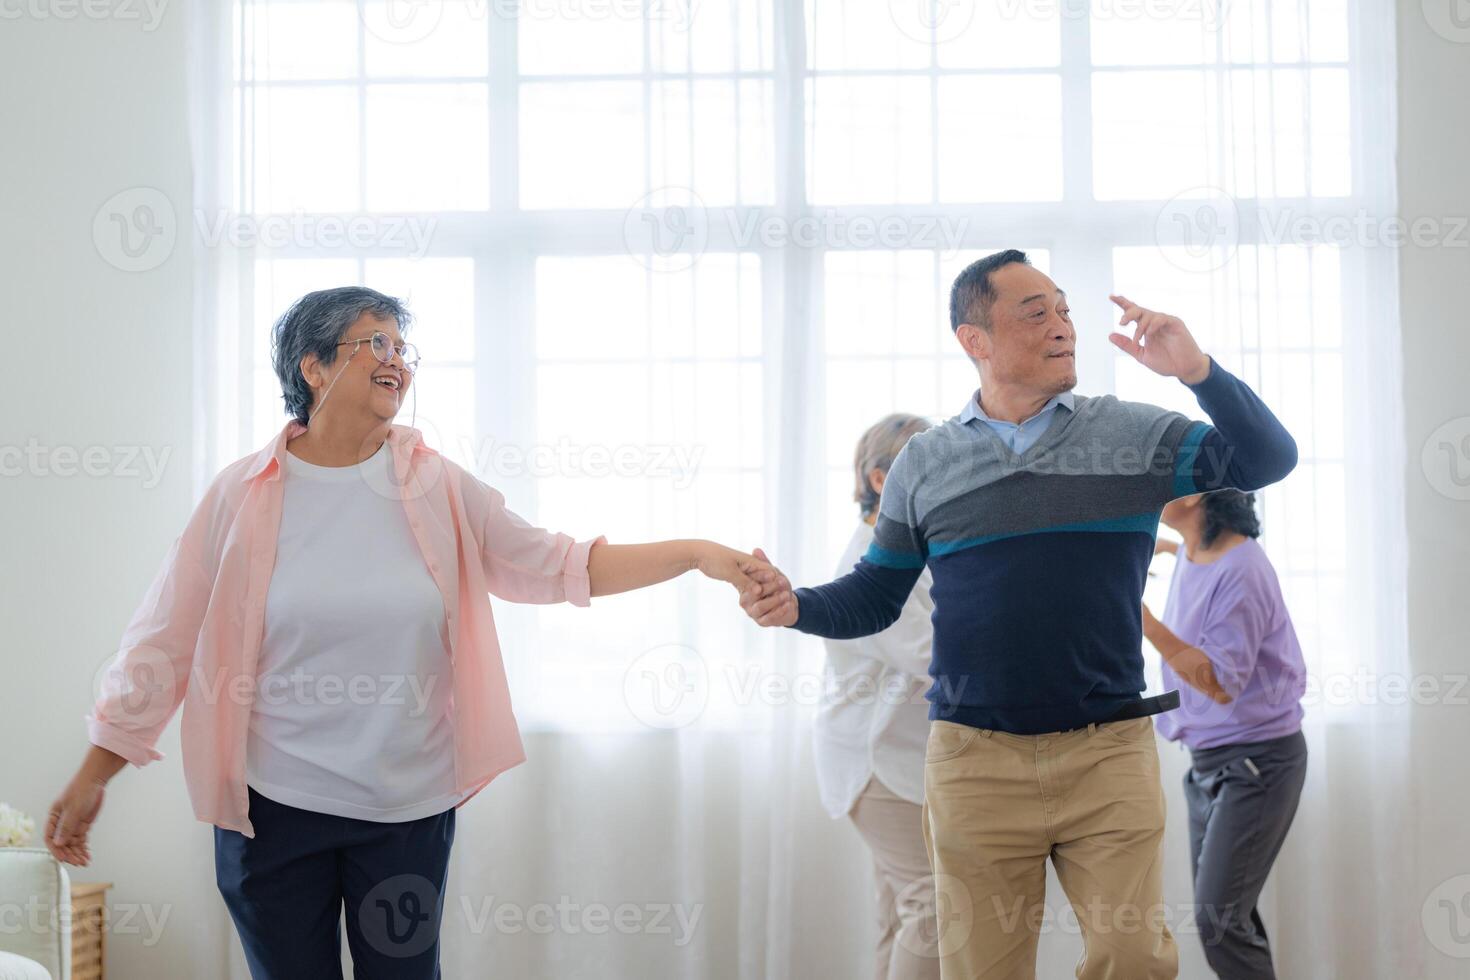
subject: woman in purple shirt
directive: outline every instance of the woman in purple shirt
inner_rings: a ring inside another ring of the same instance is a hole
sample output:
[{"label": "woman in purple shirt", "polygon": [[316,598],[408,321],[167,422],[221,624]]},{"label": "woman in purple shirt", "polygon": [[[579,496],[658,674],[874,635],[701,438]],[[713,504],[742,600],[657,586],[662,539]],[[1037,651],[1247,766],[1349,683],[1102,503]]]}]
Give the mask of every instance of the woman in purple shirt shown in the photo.
[{"label": "woman in purple shirt", "polygon": [[1257,907],[1258,896],[1294,817],[1306,773],[1307,749],[1301,726],[1306,673],[1302,653],[1273,568],[1256,539],[1261,532],[1252,494],[1231,489],[1179,498],[1165,506],[1161,519],[1184,539],[1178,548],[1161,541],[1159,550],[1174,550],[1178,558],[1162,623],[1144,607],[1145,635],[1164,657],[1163,687],[1180,689],[1181,707],[1157,717],[1158,732],[1191,748],[1192,762],[1183,782],[1189,813],[1196,919],[1208,963],[1218,976],[1232,980],[1275,978],[1268,941]]}]

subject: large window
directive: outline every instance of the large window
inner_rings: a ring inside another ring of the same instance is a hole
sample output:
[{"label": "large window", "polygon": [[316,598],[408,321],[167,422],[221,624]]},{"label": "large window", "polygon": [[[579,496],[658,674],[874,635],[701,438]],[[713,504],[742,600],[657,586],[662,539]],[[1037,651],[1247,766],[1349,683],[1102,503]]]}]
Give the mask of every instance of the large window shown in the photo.
[{"label": "large window", "polygon": [[[358,281],[407,298],[420,319],[413,336],[425,355],[411,417],[442,450],[498,487],[526,518],[583,537],[603,532],[618,541],[695,535],[769,549],[797,578],[825,578],[855,523],[849,463],[857,434],[888,411],[956,415],[978,382],[948,330],[948,284],[965,262],[1000,247],[1022,247],[1070,293],[1079,330],[1080,392],[1151,401],[1200,415],[1188,391],[1121,358],[1107,340],[1113,290],[1183,316],[1209,351],[1263,394],[1300,440],[1303,465],[1263,499],[1267,536],[1314,670],[1345,669],[1358,655],[1345,609],[1374,597],[1349,587],[1351,476],[1367,449],[1344,439],[1345,421],[1369,399],[1356,297],[1370,242],[1321,232],[1374,206],[1381,190],[1361,144],[1376,103],[1357,80],[1350,9],[1330,2],[1004,2],[781,0],[428,0],[244,0],[236,5],[234,208],[258,221],[292,225],[282,241],[248,250],[239,297],[238,390],[214,409],[235,421],[215,449],[221,463],[260,444],[284,422],[266,348],[268,324],[305,290]],[[601,611],[497,606],[522,722],[605,728],[640,724],[621,693],[630,664],[646,651],[689,650],[712,675],[751,656],[754,632],[732,628],[730,592],[689,578],[655,591],[597,601]],[[707,724],[741,715],[740,692],[712,683]]]}]

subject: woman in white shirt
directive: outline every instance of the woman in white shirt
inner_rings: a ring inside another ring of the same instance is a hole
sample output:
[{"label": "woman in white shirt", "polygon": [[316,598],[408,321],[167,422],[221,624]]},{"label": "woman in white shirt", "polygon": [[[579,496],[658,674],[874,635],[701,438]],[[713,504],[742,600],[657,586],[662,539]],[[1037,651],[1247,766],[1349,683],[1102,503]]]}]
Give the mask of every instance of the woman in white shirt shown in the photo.
[{"label": "woman in white shirt", "polygon": [[[833,819],[849,817],[871,851],[874,864],[879,931],[876,972],[877,980],[916,980],[939,977],[934,887],[921,828],[925,749],[930,725],[924,692],[928,688],[932,641],[930,575],[925,569],[895,622],[880,633],[852,640],[828,640],[823,702],[814,726],[814,755],[822,803]],[[862,517],[837,567],[837,576],[849,572],[872,543],[881,490],[888,470],[910,436],[930,427],[928,422],[916,416],[894,413],[874,425],[860,438],[855,455],[855,495]]]}]

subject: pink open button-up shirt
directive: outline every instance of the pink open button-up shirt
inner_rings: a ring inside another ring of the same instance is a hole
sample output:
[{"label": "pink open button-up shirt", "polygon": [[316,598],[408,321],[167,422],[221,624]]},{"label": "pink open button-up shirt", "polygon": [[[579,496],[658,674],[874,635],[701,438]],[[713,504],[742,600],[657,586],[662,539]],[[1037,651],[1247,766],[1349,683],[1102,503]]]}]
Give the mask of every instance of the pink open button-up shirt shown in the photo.
[{"label": "pink open button-up shirt", "polygon": [[[181,740],[186,783],[197,818],[252,838],[245,773],[247,734],[256,688],[257,665],[283,502],[283,459],[287,442],[306,428],[292,420],[267,447],[230,465],[214,480],[171,550],[124,634],[119,653],[104,675],[102,692],[87,720],[90,741],[141,767],[163,757],[153,746],[182,702]],[[503,495],[424,444],[417,429],[393,425],[389,434],[395,486],[379,489],[401,497],[413,536],[443,599],[451,665],[456,784],[465,802],[498,774],[524,761],[488,594],[513,602],[590,604],[589,552],[604,537],[582,542],[532,526],[505,508]]]}]

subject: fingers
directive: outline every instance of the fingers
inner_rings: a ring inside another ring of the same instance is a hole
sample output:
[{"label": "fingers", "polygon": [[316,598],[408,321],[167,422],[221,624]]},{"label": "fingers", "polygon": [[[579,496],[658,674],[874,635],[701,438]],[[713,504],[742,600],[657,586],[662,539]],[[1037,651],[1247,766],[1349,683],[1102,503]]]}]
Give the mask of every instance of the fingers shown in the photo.
[{"label": "fingers", "polygon": [[1194,673],[1192,684],[1196,689],[1210,697],[1215,702],[1222,705],[1231,703],[1234,699],[1226,692],[1216,676],[1211,665],[1207,663],[1200,666]]},{"label": "fingers", "polygon": [[1136,321],[1140,315],[1147,311],[1126,297],[1120,294],[1110,295],[1110,300],[1120,307],[1122,315],[1119,321],[1119,326],[1125,325],[1131,321]]},{"label": "fingers", "polygon": [[1128,354],[1136,360],[1141,360],[1143,353],[1143,347],[1131,340],[1124,334],[1114,332],[1109,335],[1109,339],[1114,345]]},{"label": "fingers", "polygon": [[758,620],[763,617],[778,609],[793,596],[789,591],[780,591],[746,600],[742,600],[742,606],[751,617]]},{"label": "fingers", "polygon": [[797,617],[797,601],[793,593],[786,593],[779,597],[779,604],[771,611],[755,620],[761,627],[781,626],[788,626],[793,624]]},{"label": "fingers", "polygon": [[48,816],[45,835],[47,849],[59,860],[72,865],[85,866],[90,862],[90,851],[86,838],[88,825],[84,823],[74,828],[66,810],[53,809]]}]

